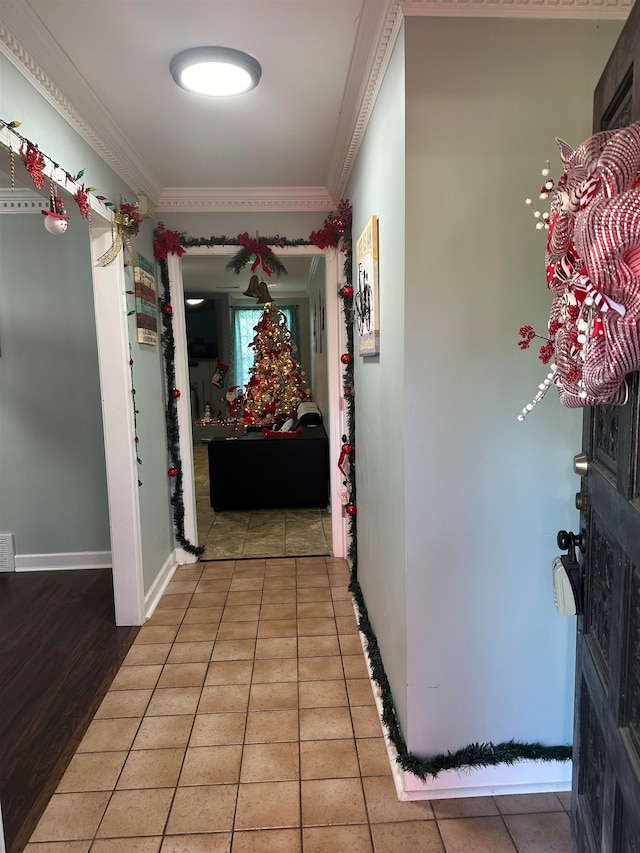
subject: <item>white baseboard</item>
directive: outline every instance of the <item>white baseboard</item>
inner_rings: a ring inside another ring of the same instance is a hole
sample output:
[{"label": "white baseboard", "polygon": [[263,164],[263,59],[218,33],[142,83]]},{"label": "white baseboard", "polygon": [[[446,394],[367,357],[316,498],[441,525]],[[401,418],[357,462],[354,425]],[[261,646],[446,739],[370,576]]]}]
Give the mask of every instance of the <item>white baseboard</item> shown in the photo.
[{"label": "white baseboard", "polygon": [[409,772],[401,771],[401,789],[396,788],[400,800],[424,800],[514,794],[522,794],[567,791],[571,790],[571,779],[572,767],[571,762],[554,761],[550,762],[522,760],[512,765],[501,765],[489,767],[441,771],[435,779],[431,778],[424,782]]},{"label": "white baseboard", "polygon": [[[572,765],[570,761],[564,762],[520,761],[512,765],[441,771],[436,778],[430,778],[425,782],[399,766],[396,760],[398,754],[386,728],[381,721],[381,726],[384,737],[398,799],[402,801],[413,801],[439,799],[449,799],[497,795],[571,791]],[[360,631],[360,637],[379,718],[382,718],[383,708],[381,692],[372,675],[365,636]],[[359,612],[356,602],[352,599],[355,615],[359,620]]]},{"label": "white baseboard", "polygon": [[73,570],[107,568],[112,568],[112,558],[111,551],[96,551],[92,552],[77,552],[42,554],[15,554],[15,572],[21,572],[55,570]]},{"label": "white baseboard", "polygon": [[168,557],[145,597],[145,609],[146,619],[149,619],[153,614],[160,600],[179,564],[174,550]]}]

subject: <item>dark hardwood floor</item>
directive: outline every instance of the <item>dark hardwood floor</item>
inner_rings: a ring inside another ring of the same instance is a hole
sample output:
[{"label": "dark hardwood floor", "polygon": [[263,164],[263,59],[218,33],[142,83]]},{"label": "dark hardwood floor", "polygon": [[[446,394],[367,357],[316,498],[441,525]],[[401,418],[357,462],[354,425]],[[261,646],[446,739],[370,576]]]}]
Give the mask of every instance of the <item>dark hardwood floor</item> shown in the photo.
[{"label": "dark hardwood floor", "polygon": [[28,840],[139,629],[115,627],[111,570],[80,570],[23,573],[0,573],[0,800],[8,853],[21,853]]}]

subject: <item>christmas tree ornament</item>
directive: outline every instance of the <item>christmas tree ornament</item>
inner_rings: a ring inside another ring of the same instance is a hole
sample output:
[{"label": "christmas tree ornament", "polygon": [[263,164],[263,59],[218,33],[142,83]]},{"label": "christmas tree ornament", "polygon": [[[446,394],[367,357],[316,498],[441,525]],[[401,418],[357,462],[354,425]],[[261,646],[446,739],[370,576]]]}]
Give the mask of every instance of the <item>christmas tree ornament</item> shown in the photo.
[{"label": "christmas tree ornament", "polygon": [[348,353],[343,353],[340,358],[341,362],[345,365],[347,365],[351,364],[353,360],[352,356]]},{"label": "christmas tree ornament", "polygon": [[176,389],[172,389],[171,392],[171,398],[176,399],[180,398],[181,394],[180,390]]},{"label": "christmas tree ornament", "polygon": [[350,299],[353,297],[354,291],[353,287],[349,285],[342,286],[340,293],[344,299]]},{"label": "christmas tree ornament", "polygon": [[171,315],[173,312],[172,304],[166,303],[162,305],[162,312],[167,315]]},{"label": "christmas tree ornament", "polygon": [[357,511],[357,509],[356,505],[350,503],[346,505],[345,510],[347,514],[348,515],[352,516],[356,515]]},{"label": "christmas tree ornament", "polygon": [[258,276],[254,274],[250,279],[248,288],[242,294],[246,296],[252,298],[258,298],[259,292],[258,288],[259,286],[259,281]]},{"label": "christmas tree ornament", "polygon": [[229,366],[220,362],[218,362],[215,369],[211,379],[211,384],[216,387],[221,388],[224,386],[225,378],[229,369]]},{"label": "christmas tree ornament", "polygon": [[258,286],[258,291],[257,302],[260,303],[265,304],[272,301],[272,299],[266,283],[262,279]]},{"label": "christmas tree ornament", "polygon": [[44,223],[45,228],[50,234],[58,235],[66,232],[69,222],[69,218],[66,213],[62,199],[56,193],[56,189],[53,180],[50,181],[50,203],[48,211],[44,210],[40,211],[45,216]]}]

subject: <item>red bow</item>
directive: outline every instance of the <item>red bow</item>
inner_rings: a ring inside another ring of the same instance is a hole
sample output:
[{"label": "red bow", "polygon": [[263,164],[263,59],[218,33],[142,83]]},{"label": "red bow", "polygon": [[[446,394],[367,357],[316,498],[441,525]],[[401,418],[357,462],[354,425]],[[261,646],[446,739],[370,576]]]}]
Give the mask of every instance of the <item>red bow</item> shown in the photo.
[{"label": "red bow", "polygon": [[245,248],[250,255],[253,254],[257,257],[251,267],[251,271],[254,273],[259,264],[266,274],[271,276],[273,269],[270,260],[272,254],[272,250],[266,243],[257,241],[249,236],[248,231],[237,236],[238,243]]}]

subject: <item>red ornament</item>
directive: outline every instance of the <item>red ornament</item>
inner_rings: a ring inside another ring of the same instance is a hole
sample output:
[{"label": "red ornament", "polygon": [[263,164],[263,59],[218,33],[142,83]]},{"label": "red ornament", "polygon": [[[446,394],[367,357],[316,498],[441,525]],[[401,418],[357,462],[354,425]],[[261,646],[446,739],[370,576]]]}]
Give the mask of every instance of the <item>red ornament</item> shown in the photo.
[{"label": "red ornament", "polygon": [[173,311],[172,305],[167,303],[162,306],[162,312],[168,315],[172,315]]},{"label": "red ornament", "polygon": [[171,397],[175,399],[178,399],[181,395],[181,394],[180,390],[176,389],[172,389],[171,393]]},{"label": "red ornament", "polygon": [[347,353],[343,353],[340,358],[341,362],[346,365],[350,364],[353,360],[352,356],[351,355]]},{"label": "red ornament", "polygon": [[345,285],[341,290],[341,294],[343,298],[352,299],[354,292],[353,287],[349,285]]},{"label": "red ornament", "polygon": [[346,513],[351,516],[354,516],[357,512],[357,506],[353,504],[347,504],[345,508]]},{"label": "red ornament", "polygon": [[345,397],[349,397],[353,395],[353,388],[350,386],[345,386],[343,392],[343,393]]},{"label": "red ornament", "polygon": [[170,467],[167,472],[169,477],[173,477],[177,476],[178,470],[174,467]]},{"label": "red ornament", "polygon": [[22,154],[24,158],[24,165],[31,176],[35,187],[42,190],[45,184],[45,177],[43,173],[46,164],[42,155],[37,146],[25,140],[23,147]]},{"label": "red ornament", "polygon": [[89,218],[90,210],[88,197],[88,193],[83,183],[78,189],[75,196],[75,199],[79,209],[81,217],[87,219]]}]

